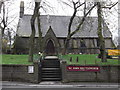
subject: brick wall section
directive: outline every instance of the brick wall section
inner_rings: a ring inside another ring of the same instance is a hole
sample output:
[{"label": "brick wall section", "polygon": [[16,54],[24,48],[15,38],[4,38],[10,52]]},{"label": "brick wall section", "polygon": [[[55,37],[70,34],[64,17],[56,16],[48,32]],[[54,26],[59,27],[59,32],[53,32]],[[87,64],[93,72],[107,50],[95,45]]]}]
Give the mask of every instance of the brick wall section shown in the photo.
[{"label": "brick wall section", "polygon": [[67,65],[65,61],[61,61],[62,76],[62,82],[69,82],[76,81],[74,82],[79,81],[85,82],[83,81],[94,82],[118,82],[119,78],[118,75],[119,77],[119,70],[120,66],[119,65],[117,66],[114,65],[110,66],[105,65],[107,66],[100,66],[100,72],[92,72],[78,71],[67,71],[66,67]]},{"label": "brick wall section", "polygon": [[28,82],[35,83],[39,83],[39,76],[38,72],[39,68],[38,67],[38,63],[34,63],[32,66],[34,66],[34,73],[28,73],[28,66],[30,66],[32,65],[2,65],[2,78],[3,82],[4,80],[13,81],[17,81]]}]

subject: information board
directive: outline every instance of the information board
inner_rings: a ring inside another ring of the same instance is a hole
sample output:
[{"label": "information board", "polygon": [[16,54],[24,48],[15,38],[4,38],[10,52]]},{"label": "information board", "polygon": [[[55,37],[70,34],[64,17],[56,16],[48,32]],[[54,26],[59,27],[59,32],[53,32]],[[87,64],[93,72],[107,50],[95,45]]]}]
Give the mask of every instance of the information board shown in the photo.
[{"label": "information board", "polygon": [[67,66],[67,71],[87,71],[96,72],[100,71],[100,67],[98,66]]},{"label": "information board", "polygon": [[28,66],[28,73],[34,73],[34,66]]}]

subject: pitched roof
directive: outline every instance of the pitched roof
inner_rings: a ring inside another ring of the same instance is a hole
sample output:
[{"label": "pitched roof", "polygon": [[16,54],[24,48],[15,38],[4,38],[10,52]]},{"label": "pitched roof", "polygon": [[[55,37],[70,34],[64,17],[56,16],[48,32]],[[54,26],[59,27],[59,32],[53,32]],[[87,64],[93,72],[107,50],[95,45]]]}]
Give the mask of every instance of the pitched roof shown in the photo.
[{"label": "pitched roof", "polygon": [[[43,36],[44,37],[47,32],[49,28],[49,26],[51,26],[53,30],[56,35],[56,37],[65,37],[67,36],[68,24],[69,24],[70,16],[62,16],[46,15],[42,15],[40,16],[41,24],[41,28]],[[87,17],[86,20],[82,26],[83,27],[79,29],[81,30],[72,37],[98,37],[97,34],[97,17]],[[24,15],[19,21],[17,32],[18,35],[21,36],[25,37],[29,37],[31,33],[31,27],[30,23],[31,15]],[[103,26],[104,24],[103,33],[104,37],[111,37],[111,33],[108,28],[106,24],[104,22]],[[72,25],[72,30],[73,32],[78,24],[78,22],[83,18],[81,17],[75,17],[74,21]],[[38,37],[38,33],[37,24],[35,24],[36,26],[36,37]]]}]

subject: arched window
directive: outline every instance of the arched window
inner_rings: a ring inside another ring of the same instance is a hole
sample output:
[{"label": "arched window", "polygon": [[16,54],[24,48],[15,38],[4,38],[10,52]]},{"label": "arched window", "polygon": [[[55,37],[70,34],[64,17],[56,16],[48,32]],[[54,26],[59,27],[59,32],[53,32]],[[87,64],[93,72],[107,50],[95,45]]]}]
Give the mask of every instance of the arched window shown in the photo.
[{"label": "arched window", "polygon": [[84,39],[81,39],[80,42],[81,43],[80,47],[80,51],[82,54],[86,53],[86,47]]}]

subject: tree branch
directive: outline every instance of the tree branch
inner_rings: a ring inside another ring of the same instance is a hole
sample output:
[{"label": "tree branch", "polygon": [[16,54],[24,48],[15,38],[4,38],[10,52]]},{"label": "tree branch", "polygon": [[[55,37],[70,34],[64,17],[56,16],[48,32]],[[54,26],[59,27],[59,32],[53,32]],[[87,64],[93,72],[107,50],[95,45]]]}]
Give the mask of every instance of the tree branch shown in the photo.
[{"label": "tree branch", "polygon": [[17,17],[16,15],[11,21],[7,23],[7,26],[13,22]]},{"label": "tree branch", "polygon": [[7,27],[6,23],[7,21],[5,19],[5,6],[3,2],[3,18],[2,22],[3,24],[2,31],[2,35],[4,35],[5,28]]},{"label": "tree branch", "polygon": [[69,6],[69,7],[74,8],[66,2],[62,1],[61,2],[63,3]]},{"label": "tree branch", "polygon": [[3,3],[4,2],[0,1],[0,12],[1,14],[1,10]]},{"label": "tree branch", "polygon": [[101,8],[106,8],[111,9],[112,8],[117,4],[119,3],[117,2],[111,6],[105,6]]},{"label": "tree branch", "polygon": [[68,36],[71,32],[71,28],[72,24],[77,12],[77,9],[84,4],[85,4],[85,2],[79,5],[80,6],[75,6],[80,2],[76,2],[76,4],[73,0],[72,4],[73,2],[74,12],[71,18],[70,17],[70,21],[68,27]]},{"label": "tree branch", "polygon": [[70,34],[70,38],[72,36],[80,30],[80,28],[88,14],[90,13],[97,4],[95,4],[85,15],[82,19],[81,22],[78,26],[75,31],[74,31]]},{"label": "tree branch", "polygon": [[76,7],[78,8],[84,4],[85,4],[85,2],[81,4]]}]

